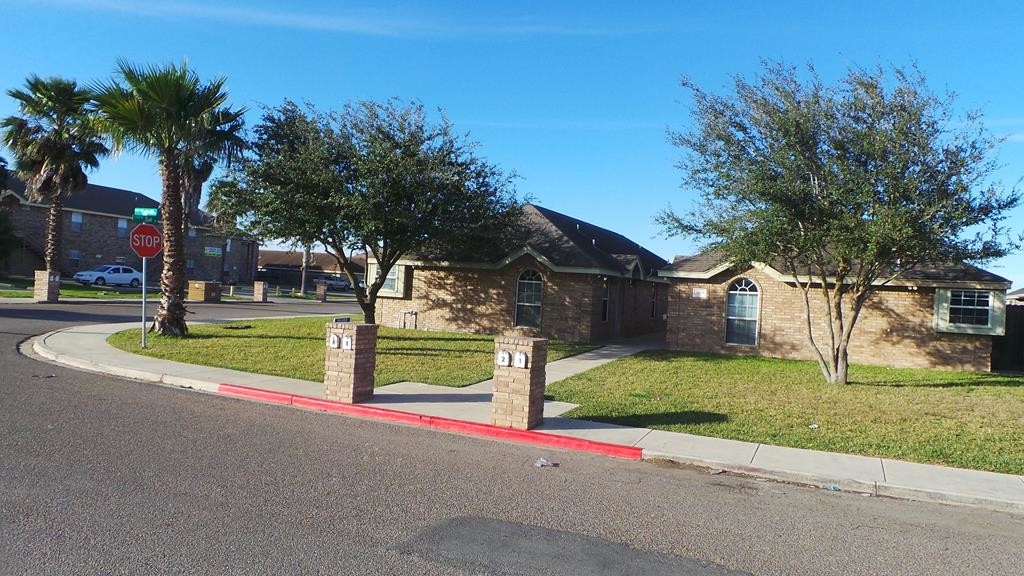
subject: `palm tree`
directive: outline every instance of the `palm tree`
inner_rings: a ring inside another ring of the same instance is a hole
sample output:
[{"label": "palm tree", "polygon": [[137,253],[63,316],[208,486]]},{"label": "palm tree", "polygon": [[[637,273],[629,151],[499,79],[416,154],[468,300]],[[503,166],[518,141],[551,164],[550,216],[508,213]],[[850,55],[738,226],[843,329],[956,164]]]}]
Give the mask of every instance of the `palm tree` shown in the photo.
[{"label": "palm tree", "polygon": [[[163,270],[161,276],[162,297],[154,322],[156,332],[166,335],[182,336],[187,333],[184,303],[185,292],[184,207],[183,194],[184,170],[191,170],[204,142],[229,141],[238,135],[244,110],[234,110],[224,107],[227,97],[223,76],[205,83],[186,64],[140,67],[122,60],[118,62],[114,80],[97,86],[95,100],[106,130],[118,149],[126,148],[157,158],[162,181],[162,224],[164,237]],[[208,157],[215,160],[228,151],[226,145],[221,150],[211,146]]]},{"label": "palm tree", "polygon": [[0,124],[3,142],[13,154],[16,173],[26,181],[30,200],[49,203],[45,260],[46,271],[58,271],[63,228],[61,219],[63,199],[68,195],[81,190],[88,184],[86,169],[95,169],[99,164],[99,159],[109,153],[99,130],[96,117],[89,106],[93,92],[77,85],[75,81],[54,77],[44,79],[32,74],[26,81],[24,89],[11,89],[6,93],[18,102],[20,115],[7,117]]},{"label": "palm tree", "polygon": [[230,163],[239,157],[246,144],[241,135],[243,121],[235,112],[225,108],[210,113],[203,121],[203,125],[218,126],[223,128],[216,130],[208,130],[201,134],[183,159],[182,172],[183,234],[187,234],[187,228],[198,212],[203,186],[212,175],[217,161],[223,159]]}]

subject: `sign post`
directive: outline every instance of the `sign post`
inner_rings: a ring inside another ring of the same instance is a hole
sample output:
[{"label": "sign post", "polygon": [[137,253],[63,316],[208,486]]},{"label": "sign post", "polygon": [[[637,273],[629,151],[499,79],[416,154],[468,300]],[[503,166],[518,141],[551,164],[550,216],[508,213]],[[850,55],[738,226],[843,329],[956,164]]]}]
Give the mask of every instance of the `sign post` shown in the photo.
[{"label": "sign post", "polygon": [[146,298],[147,260],[159,254],[162,249],[162,236],[159,230],[151,224],[143,223],[135,227],[129,235],[130,245],[132,249],[142,260],[142,340],[141,344],[142,348],[146,348],[147,327]]}]

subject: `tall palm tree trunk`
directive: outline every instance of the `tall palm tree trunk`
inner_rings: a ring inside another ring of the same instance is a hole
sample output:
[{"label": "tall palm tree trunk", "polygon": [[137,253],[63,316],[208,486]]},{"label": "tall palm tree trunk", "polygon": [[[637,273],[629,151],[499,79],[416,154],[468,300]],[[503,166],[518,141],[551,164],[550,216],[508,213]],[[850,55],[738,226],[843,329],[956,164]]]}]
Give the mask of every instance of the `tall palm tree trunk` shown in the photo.
[{"label": "tall palm tree trunk", "polygon": [[45,252],[45,268],[49,272],[59,271],[61,248],[63,232],[62,211],[62,197],[60,193],[55,192],[50,195],[49,202],[49,208],[47,224],[47,236]]},{"label": "tall palm tree trunk", "polygon": [[185,291],[185,254],[182,230],[183,209],[181,195],[180,165],[177,156],[173,153],[166,153],[161,158],[161,174],[163,181],[163,194],[161,208],[164,239],[163,258],[163,268],[160,280],[162,293],[159,307],[154,320],[156,333],[174,336],[184,336],[187,332],[184,303]]}]

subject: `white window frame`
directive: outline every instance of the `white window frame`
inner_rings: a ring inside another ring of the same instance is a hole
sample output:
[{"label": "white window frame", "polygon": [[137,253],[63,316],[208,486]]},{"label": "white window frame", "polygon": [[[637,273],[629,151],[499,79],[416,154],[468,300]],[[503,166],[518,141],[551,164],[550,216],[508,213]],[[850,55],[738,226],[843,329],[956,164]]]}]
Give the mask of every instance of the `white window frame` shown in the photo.
[{"label": "white window frame", "polygon": [[[727,296],[725,318],[726,323],[724,337],[726,345],[740,347],[755,348],[759,345],[760,319],[760,299],[761,293],[760,286],[750,278],[742,277],[730,281]],[[729,298],[734,294],[752,294],[756,294],[756,309],[753,317],[729,316]],[[728,320],[734,320],[753,321],[755,329],[754,332],[754,343],[729,342]],[[741,285],[741,289],[734,289],[738,284]]]},{"label": "white window frame", "polygon": [[124,218],[117,218],[117,238],[126,238],[128,235],[128,220]]},{"label": "white window frame", "polygon": [[71,231],[75,233],[81,233],[84,227],[84,214],[80,212],[71,212]]},{"label": "white window frame", "polygon": [[[539,329],[543,323],[543,286],[544,280],[539,271],[531,268],[523,270],[516,276],[516,286],[514,316],[514,327]],[[520,302],[522,283],[537,284],[541,302],[533,303]],[[520,321],[520,307],[538,308],[539,312],[537,325],[523,325]],[[533,274],[528,280],[523,278],[528,274]]]},{"label": "white window frame", "polygon": [[[934,327],[937,332],[1000,336],[1005,334],[1005,291],[999,290],[989,290],[973,288],[940,288],[935,291]],[[951,305],[953,293],[958,291],[973,292],[987,292],[989,296],[989,319],[987,325],[952,323],[950,319]]]},{"label": "white window frame", "polygon": [[[384,283],[378,293],[378,297],[393,298],[407,298],[407,289],[406,276],[408,266],[395,264],[389,271]],[[370,262],[367,266],[367,278],[371,278],[375,280],[379,274],[379,267],[376,262]],[[394,281],[393,287],[389,287],[389,281],[393,279]]]},{"label": "white window frame", "polygon": [[74,249],[68,249],[67,256],[70,267],[75,268],[79,268],[81,265],[81,254],[80,250]]},{"label": "white window frame", "polygon": [[232,240],[233,239],[230,238],[226,239],[225,252],[230,253],[232,249]]},{"label": "white window frame", "polygon": [[188,237],[193,238],[197,237],[197,229],[193,226],[189,226],[188,229]]}]

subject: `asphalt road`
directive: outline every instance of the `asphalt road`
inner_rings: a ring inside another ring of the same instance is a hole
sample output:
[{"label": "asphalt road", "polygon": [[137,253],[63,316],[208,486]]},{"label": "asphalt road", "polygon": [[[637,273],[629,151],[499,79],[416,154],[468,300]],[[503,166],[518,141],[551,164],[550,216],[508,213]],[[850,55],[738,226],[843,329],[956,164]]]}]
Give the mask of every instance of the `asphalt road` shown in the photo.
[{"label": "asphalt road", "polygon": [[[78,372],[20,357],[15,346],[24,338],[69,324],[134,320],[138,306],[91,303],[71,305],[0,305],[0,574],[650,574],[706,575],[713,574],[1021,574],[1024,570],[1024,518],[995,512],[838,493],[679,468],[547,450],[256,403]],[[297,303],[284,306],[237,304],[192,306],[197,319],[351,311],[351,305]],[[538,456],[559,463],[558,467],[535,468]]]}]

